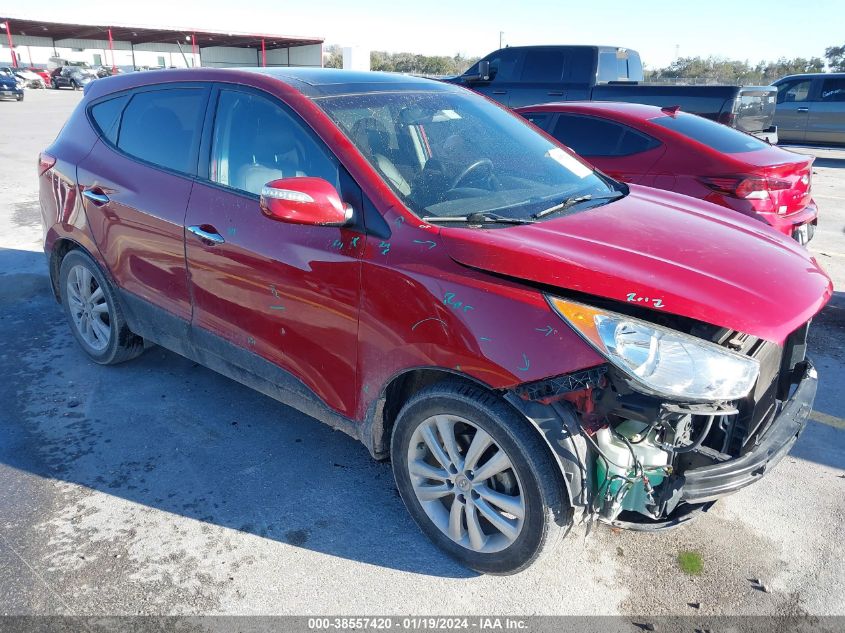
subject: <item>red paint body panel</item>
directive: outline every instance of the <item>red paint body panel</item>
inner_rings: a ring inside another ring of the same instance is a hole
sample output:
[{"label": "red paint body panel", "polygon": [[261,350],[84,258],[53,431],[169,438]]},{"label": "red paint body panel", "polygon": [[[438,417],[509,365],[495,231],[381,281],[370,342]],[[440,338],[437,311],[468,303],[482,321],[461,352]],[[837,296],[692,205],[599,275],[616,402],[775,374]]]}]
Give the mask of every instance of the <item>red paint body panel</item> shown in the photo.
[{"label": "red paint body panel", "polygon": [[103,205],[97,205],[80,195],[94,242],[98,245],[107,268],[122,288],[183,319],[190,319],[191,307],[184,252],[184,217],[191,189],[191,181],[129,158],[101,143],[79,164],[77,174],[80,190],[95,189],[106,194],[111,201]]},{"label": "red paint body panel", "polygon": [[[720,152],[685,135],[656,123],[659,119],[670,116],[657,107],[639,104],[591,102],[570,102],[523,107],[515,110],[524,115],[537,112],[578,114],[613,121],[634,129],[660,141],[661,145],[655,149],[628,156],[583,156],[588,161],[607,174],[623,181],[672,191],[714,203],[766,222],[783,234],[791,235],[798,226],[816,221],[818,211],[811,197],[809,184],[802,183],[801,176],[810,175],[813,158],[772,146],[761,150],[729,154]],[[717,191],[703,183],[702,178],[720,178],[756,174],[765,174],[790,180],[790,188],[772,191],[765,199],[747,199]]]},{"label": "red paint body panel", "polygon": [[266,217],[255,199],[212,185],[197,182],[194,187],[185,222],[187,226],[205,224],[225,237],[225,244],[208,245],[189,232],[185,244],[193,297],[193,325],[210,331],[238,346],[252,351],[296,376],[335,410],[351,417],[357,404],[356,369],[359,294],[361,267],[359,260],[363,238],[344,229],[288,224]]},{"label": "red paint body panel", "polygon": [[[529,226],[482,230],[425,225],[410,212],[333,122],[292,84],[259,72],[210,69],[125,74],[90,83],[83,105],[105,94],[151,83],[211,81],[256,87],[284,101],[330,148],[392,230],[384,240],[347,229],[284,224],[263,216],[257,200],[200,180],[159,170],[122,156],[101,143],[91,152],[95,137],[88,120],[75,113],[69,128],[48,151],[59,159],[40,179],[46,227],[45,247],[49,250],[56,235],[67,236],[90,249],[120,286],[261,357],[294,374],[336,412],[361,421],[393,376],[418,367],[437,367],[464,374],[497,389],[601,364],[604,360],[550,309],[540,291],[518,280],[522,279],[626,302],[627,294],[663,298],[664,310],[778,341],[816,313],[831,294],[830,281],[808,254],[761,223],[716,206],[672,194],[633,186],[627,199]],[[79,185],[107,188],[115,207],[74,203],[66,220],[48,204],[56,174],[73,185],[73,165],[80,165]],[[210,245],[183,231],[183,226],[208,225],[225,238],[225,244]]]},{"label": "red paint body panel", "polygon": [[632,185],[630,194],[620,201],[541,223],[504,230],[470,231],[443,228],[451,255],[462,263],[515,277],[626,302],[632,292],[637,297],[661,300],[662,308],[656,308],[651,300],[640,304],[779,342],[820,310],[832,294],[832,284],[825,273],[803,247],[762,224],[712,205],[696,203],[681,195]]}]

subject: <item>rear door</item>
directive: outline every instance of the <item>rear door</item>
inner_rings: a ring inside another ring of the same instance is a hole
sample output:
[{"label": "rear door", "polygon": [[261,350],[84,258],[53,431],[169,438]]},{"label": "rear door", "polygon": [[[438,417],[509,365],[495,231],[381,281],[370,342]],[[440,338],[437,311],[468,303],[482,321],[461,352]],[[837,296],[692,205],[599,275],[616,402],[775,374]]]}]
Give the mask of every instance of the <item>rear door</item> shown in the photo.
[{"label": "rear door", "polygon": [[96,101],[89,109],[90,120],[100,130],[100,139],[90,153],[78,166],[77,177],[89,226],[109,271],[140,318],[153,319],[162,311],[179,319],[187,327],[191,312],[184,249],[184,218],[196,168],[198,146],[209,87],[201,84],[166,84]]},{"label": "rear door", "polygon": [[814,83],[812,78],[799,78],[778,85],[777,103],[774,123],[778,128],[778,135],[780,140],[795,142],[803,142],[805,139],[809,108]]},{"label": "rear door", "polygon": [[208,120],[200,165],[201,175],[193,189],[185,221],[187,229],[185,243],[193,301],[192,337],[200,348],[276,384],[285,384],[290,374],[303,383],[332,408],[351,418],[357,398],[356,378],[358,315],[364,237],[359,229],[288,224],[266,217],[259,208],[259,194],[265,183],[280,178],[304,176],[321,177],[337,187],[344,201],[352,205],[358,215],[362,212],[361,192],[331,152],[296,113],[270,94],[243,87],[228,86],[216,88],[211,100],[217,110]]},{"label": "rear door", "polygon": [[845,143],[845,76],[820,79],[816,80],[821,82],[820,89],[814,96],[809,105],[805,141],[819,143]]},{"label": "rear door", "polygon": [[511,91],[508,105],[513,108],[546,102],[564,100],[566,96],[563,86],[563,77],[567,53],[566,49],[560,48],[530,48],[525,51],[519,70],[518,83]]},{"label": "rear door", "polygon": [[656,139],[621,123],[603,118],[580,114],[568,113],[560,113],[550,132],[555,138],[607,174],[616,179],[631,183],[640,183],[665,150],[665,146]]}]

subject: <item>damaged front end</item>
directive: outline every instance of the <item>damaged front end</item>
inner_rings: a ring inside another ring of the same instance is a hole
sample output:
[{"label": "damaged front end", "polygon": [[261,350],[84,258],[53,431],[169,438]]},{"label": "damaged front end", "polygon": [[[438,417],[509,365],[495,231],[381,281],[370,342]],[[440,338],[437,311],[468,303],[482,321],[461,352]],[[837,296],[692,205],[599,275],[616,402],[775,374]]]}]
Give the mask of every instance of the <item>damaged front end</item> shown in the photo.
[{"label": "damaged front end", "polygon": [[[787,453],[806,424],[816,392],[816,371],[805,358],[808,323],[791,334],[782,345],[722,328],[687,323],[684,332],[617,313],[558,299],[549,299],[554,309],[609,361],[606,365],[517,387],[512,398],[542,431],[561,463],[573,503],[613,525],[638,529],[656,529],[677,525],[718,499],[755,482]],[[553,411],[562,424],[543,423],[542,407]]]}]

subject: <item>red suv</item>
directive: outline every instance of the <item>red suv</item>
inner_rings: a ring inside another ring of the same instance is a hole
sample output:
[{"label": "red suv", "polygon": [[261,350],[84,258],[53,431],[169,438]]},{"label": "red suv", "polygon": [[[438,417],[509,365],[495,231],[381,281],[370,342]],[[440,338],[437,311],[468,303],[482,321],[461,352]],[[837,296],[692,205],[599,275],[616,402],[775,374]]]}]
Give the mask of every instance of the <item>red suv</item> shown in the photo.
[{"label": "red suv", "polygon": [[812,163],[814,158],[775,147],[751,135],[693,114],[681,112],[677,109],[629,103],[572,102],[523,107],[517,111],[608,175],[624,181],[668,190],[698,198],[738,211],[767,223],[779,231],[806,245],[814,234],[818,212],[811,194]]},{"label": "red suv", "polygon": [[816,390],[816,373],[805,357],[807,325],[832,294],[831,281],[804,249],[759,222],[683,195],[619,183],[595,171],[518,116],[459,86],[398,75],[288,68],[268,70],[193,69],[124,75],[93,82],[56,141],[39,156],[40,197],[52,284],[80,347],[95,363],[112,364],[140,355],[148,342],[163,345],[359,438],[376,459],[391,459],[400,496],[424,532],[449,554],[476,570],[505,574],[523,569],[550,548],[579,512],[619,525],[661,527],[681,522],[717,499],[757,480],[788,451],[805,424]]}]

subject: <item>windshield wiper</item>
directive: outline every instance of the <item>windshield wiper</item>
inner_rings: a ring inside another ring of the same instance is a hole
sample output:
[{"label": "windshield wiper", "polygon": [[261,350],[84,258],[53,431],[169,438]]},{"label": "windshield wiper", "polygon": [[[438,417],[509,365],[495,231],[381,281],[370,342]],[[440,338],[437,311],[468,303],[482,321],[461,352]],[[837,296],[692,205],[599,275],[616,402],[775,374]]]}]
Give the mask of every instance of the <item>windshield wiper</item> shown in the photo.
[{"label": "windshield wiper", "polygon": [[423,221],[434,223],[443,222],[455,222],[475,224],[497,223],[506,224],[530,224],[535,222],[535,219],[507,217],[495,214],[483,212],[475,212],[470,214],[462,216],[430,216],[422,217]]},{"label": "windshield wiper", "polygon": [[592,194],[587,194],[571,197],[558,204],[533,214],[531,217],[536,220],[547,216],[553,213],[564,211],[579,203],[593,200],[614,199],[624,196],[622,192],[618,191],[612,194],[596,196]]}]

